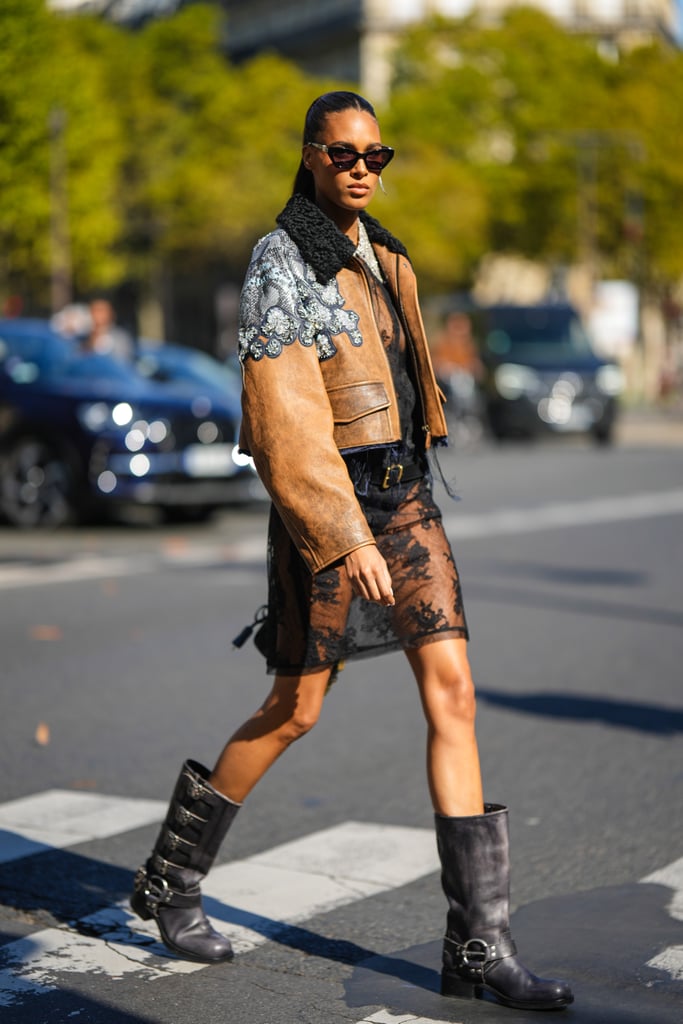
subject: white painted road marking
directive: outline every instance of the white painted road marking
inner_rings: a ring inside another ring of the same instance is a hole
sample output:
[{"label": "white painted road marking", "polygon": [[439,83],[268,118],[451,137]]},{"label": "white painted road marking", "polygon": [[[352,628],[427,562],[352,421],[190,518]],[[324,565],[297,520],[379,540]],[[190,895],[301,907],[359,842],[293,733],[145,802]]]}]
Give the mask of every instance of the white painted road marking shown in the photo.
[{"label": "white painted road marking", "polygon": [[123,556],[75,555],[70,559],[46,563],[5,566],[0,569],[0,589],[37,586],[53,583],[77,582],[83,580],[131,576],[151,573],[163,566],[184,566],[195,567],[219,565],[224,562],[232,564],[265,563],[266,543],[265,533],[259,536],[247,537],[237,545],[216,544],[210,545],[190,544],[176,548],[169,546],[158,552],[146,552]]},{"label": "white painted road marking", "polygon": [[8,589],[27,586],[41,586],[52,583],[60,583],[134,575],[152,571],[158,566],[158,561],[147,556],[124,557],[76,556],[72,560],[43,564],[14,565],[0,570],[0,589]]},{"label": "white painted road marking", "polygon": [[652,873],[641,880],[642,884],[660,884],[674,891],[667,908],[668,912],[675,920],[683,921],[683,856],[676,861],[669,865]]},{"label": "white painted road marking", "polygon": [[[469,515],[450,513],[444,516],[444,523],[451,540],[532,533],[542,530],[550,530],[679,514],[683,513],[683,488],[667,491],[641,493],[612,498],[602,498],[571,502],[554,503],[528,508],[501,509],[494,512]],[[100,556],[77,556],[70,560],[46,565],[17,565],[0,568],[0,590],[118,576],[130,576],[153,572],[164,566],[181,565],[189,566],[220,565],[225,562],[232,566],[265,563],[265,535],[244,537],[239,545],[190,545],[175,552],[169,551],[152,554],[104,557]]]},{"label": "white painted road marking", "polygon": [[[316,915],[408,883],[439,869],[433,831],[426,829],[347,822],[245,859],[220,866],[212,871],[203,886],[206,907],[215,927],[228,933],[237,953],[247,952],[292,925],[308,920]],[[205,965],[170,958],[159,941],[154,921],[144,922],[135,917],[124,902],[86,917],[78,923],[84,934],[68,927],[44,929],[0,948],[0,1005],[14,1005],[29,996],[59,987],[65,973],[99,973],[115,980],[133,972],[150,980],[204,969]],[[93,802],[88,810],[83,797],[98,800],[93,794],[72,794],[82,813],[73,813],[72,820],[78,822],[78,843],[88,831],[92,837],[107,821],[113,798],[102,798],[106,805],[99,811]],[[42,834],[29,812],[30,800],[12,802],[24,815],[19,827],[39,849],[48,848],[48,835],[64,839],[48,821]],[[125,830],[136,814],[121,814],[119,831]],[[157,820],[162,817],[166,806],[150,800],[158,809]],[[4,817],[5,826],[10,825],[12,804]],[[40,806],[43,795],[35,798],[34,811]]]},{"label": "white painted road marking", "polygon": [[[674,892],[667,906],[667,910],[671,917],[676,920],[683,921],[683,856],[671,864],[641,879],[641,883],[658,884],[669,888]],[[647,962],[647,966],[667,972],[673,979],[678,981],[683,980],[683,945],[669,947]]]},{"label": "white painted road marking", "polygon": [[161,801],[125,798],[68,790],[55,789],[0,805],[0,864],[53,848],[63,848],[98,838],[105,838],[163,819],[167,805]]},{"label": "white painted road marking", "polygon": [[462,516],[452,513],[443,519],[451,539],[459,539],[530,533],[548,529],[555,529],[679,514],[683,512],[683,489],[660,492],[647,492],[611,498],[601,498],[572,502],[552,503],[526,509],[503,509],[489,514]]},{"label": "white painted road marking", "polygon": [[[433,831],[425,829],[347,822],[244,859],[216,867],[204,882],[205,906],[216,928],[229,934],[238,953],[244,953],[316,915],[412,882],[439,869]],[[68,925],[44,929],[0,947],[0,1006],[20,1005],[34,995],[61,988],[67,974],[97,974],[113,980],[129,975],[150,980],[203,970],[205,965],[171,958],[159,940],[154,922],[141,922],[123,902],[87,916],[78,922],[79,931]],[[136,800],[71,791],[55,790],[0,805],[0,863],[33,852],[115,834],[162,819],[167,804],[160,801]],[[664,885],[673,891],[668,912],[683,921],[683,858],[643,878],[641,882]],[[674,946],[659,953],[646,966],[668,972],[675,981],[683,978],[683,946]],[[356,1024],[445,1024],[439,1021],[408,1015],[396,1016],[383,1009]]]}]

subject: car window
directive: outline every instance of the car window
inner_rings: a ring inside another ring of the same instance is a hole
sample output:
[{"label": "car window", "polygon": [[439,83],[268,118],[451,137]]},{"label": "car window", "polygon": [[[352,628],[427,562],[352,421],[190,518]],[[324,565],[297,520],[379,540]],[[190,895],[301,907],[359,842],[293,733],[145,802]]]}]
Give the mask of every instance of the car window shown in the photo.
[{"label": "car window", "polygon": [[55,335],[49,334],[28,333],[14,334],[3,330],[0,334],[0,361],[4,374],[16,383],[32,383],[39,379],[58,375],[65,364],[72,356],[71,345]]},{"label": "car window", "polygon": [[578,316],[571,311],[565,309],[529,308],[490,309],[485,313],[484,346],[487,353],[497,358],[508,359],[530,355],[547,356],[590,354],[592,349],[589,337]]},{"label": "car window", "polygon": [[79,353],[73,355],[63,366],[61,372],[63,376],[72,379],[94,379],[110,381],[119,381],[123,383],[129,383],[131,378],[136,379],[135,370],[109,356],[95,353]]},{"label": "car window", "polygon": [[93,353],[84,353],[76,344],[48,331],[41,333],[24,332],[15,334],[0,330],[0,365],[5,376],[16,384],[32,384],[37,382],[70,379],[84,379],[131,384],[139,379],[133,368],[119,362],[109,356]]},{"label": "car window", "polygon": [[221,390],[228,394],[239,393],[242,381],[234,370],[206,353],[196,349],[186,349],[175,346],[161,346],[157,349],[143,349],[136,363],[139,372],[147,378],[165,382],[190,383]]}]

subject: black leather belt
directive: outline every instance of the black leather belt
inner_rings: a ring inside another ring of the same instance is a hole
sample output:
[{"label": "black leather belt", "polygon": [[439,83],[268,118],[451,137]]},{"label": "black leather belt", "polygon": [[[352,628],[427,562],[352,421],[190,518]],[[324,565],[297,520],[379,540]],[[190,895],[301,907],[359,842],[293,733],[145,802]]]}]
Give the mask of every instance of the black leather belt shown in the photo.
[{"label": "black leather belt", "polygon": [[388,489],[400,483],[407,483],[422,478],[424,474],[424,466],[418,462],[405,462],[403,463],[393,463],[387,466],[381,466],[372,470],[370,478],[372,483],[384,489]]}]

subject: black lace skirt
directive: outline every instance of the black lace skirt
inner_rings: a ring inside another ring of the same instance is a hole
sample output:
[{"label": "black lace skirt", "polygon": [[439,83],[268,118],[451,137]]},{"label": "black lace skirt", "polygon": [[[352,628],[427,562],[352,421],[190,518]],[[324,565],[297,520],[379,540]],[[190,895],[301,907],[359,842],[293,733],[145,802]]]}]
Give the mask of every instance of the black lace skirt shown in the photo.
[{"label": "black lace skirt", "polygon": [[254,640],[266,659],[269,672],[285,675],[300,675],[337,667],[347,659],[360,658],[400,649],[416,648],[446,638],[469,638],[458,571],[436,502],[426,479],[385,491],[373,485],[358,497],[379,549],[388,563],[396,604],[390,608],[354,596],[342,563],[312,575],[301,558],[275,509],[271,509],[268,544],[268,568],[269,586],[267,615]]}]

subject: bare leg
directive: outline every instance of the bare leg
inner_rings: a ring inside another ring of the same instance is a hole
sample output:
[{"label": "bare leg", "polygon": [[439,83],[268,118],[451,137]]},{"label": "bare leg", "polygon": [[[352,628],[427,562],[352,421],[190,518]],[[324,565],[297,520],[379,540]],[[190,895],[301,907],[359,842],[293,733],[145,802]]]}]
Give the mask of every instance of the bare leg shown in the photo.
[{"label": "bare leg", "polygon": [[132,910],[145,920],[153,917],[157,920],[162,940],[172,951],[191,960],[207,963],[219,963],[232,959],[233,951],[229,939],[214,930],[203,909],[199,884],[210,869],[241,802],[270,766],[289,744],[310,730],[318,718],[330,674],[329,670],[302,677],[276,677],[272,690],[263,705],[235,734],[225,747],[212,774],[194,761],[185,762],[172,797],[166,819],[150,857],[137,873],[131,903]]},{"label": "bare leg", "polygon": [[482,814],[483,810],[483,795],[477,742],[475,732],[475,696],[467,652],[467,642],[463,639],[449,639],[432,643],[406,652],[417,681],[428,728],[427,747],[427,775],[434,810],[439,814],[456,817]]},{"label": "bare leg", "polygon": [[489,804],[484,814],[478,751],[475,733],[475,698],[465,639],[439,641],[407,653],[417,680],[428,725],[427,764],[442,872],[442,885],[448,901],[447,930],[443,948],[442,995],[483,998],[484,989],[501,1004],[522,1009],[560,1009],[574,1000],[566,982],[537,978],[519,960],[509,932],[509,858],[506,807]]},{"label": "bare leg", "polygon": [[318,720],[331,670],[327,669],[320,672],[299,677],[276,676],[271,692],[257,712],[234,733],[219,757],[209,781],[214,788],[234,802],[241,803],[260,779],[289,745],[309,731]]}]

